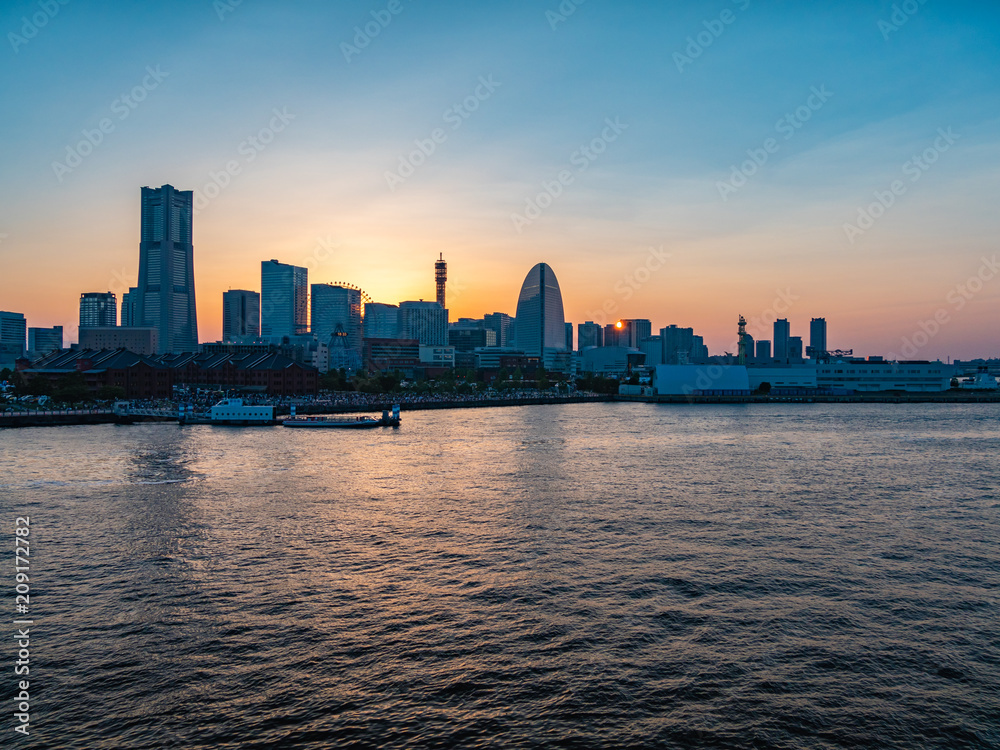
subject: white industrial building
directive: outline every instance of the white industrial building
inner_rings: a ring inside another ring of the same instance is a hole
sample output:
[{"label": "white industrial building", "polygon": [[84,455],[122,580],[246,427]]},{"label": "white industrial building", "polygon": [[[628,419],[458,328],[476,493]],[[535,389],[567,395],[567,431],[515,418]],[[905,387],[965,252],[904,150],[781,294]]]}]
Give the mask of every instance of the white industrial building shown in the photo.
[{"label": "white industrial building", "polygon": [[863,393],[894,391],[917,393],[939,392],[949,390],[957,368],[941,362],[888,362],[874,357],[867,360],[834,361],[827,363],[756,366],[708,365],[661,365],[656,368],[655,384],[656,392],[663,395],[685,395],[697,392],[754,391],[766,382],[773,389],[810,389],[848,391]]},{"label": "white industrial building", "polygon": [[688,395],[705,392],[735,394],[749,394],[751,390],[747,367],[739,365],[657,365],[654,372],[653,386],[657,395]]},{"label": "white industrial building", "polygon": [[939,392],[949,390],[952,378],[956,373],[956,367],[939,362],[891,362],[870,358],[869,360],[837,361],[817,365],[817,387],[822,388],[839,388],[863,392],[894,391],[917,392]]},{"label": "white industrial building", "polygon": [[796,365],[774,366],[751,366],[747,368],[750,387],[754,391],[764,383],[769,383],[772,388],[799,388],[814,389],[818,387],[817,374],[817,367],[813,364]]},{"label": "white industrial building", "polygon": [[748,367],[750,387],[757,390],[762,383],[769,383],[772,388],[837,389],[859,392],[903,391],[908,392],[938,392],[948,390],[956,371],[956,367],[939,362],[889,362],[874,357],[866,360],[834,361],[827,363],[778,366]]}]

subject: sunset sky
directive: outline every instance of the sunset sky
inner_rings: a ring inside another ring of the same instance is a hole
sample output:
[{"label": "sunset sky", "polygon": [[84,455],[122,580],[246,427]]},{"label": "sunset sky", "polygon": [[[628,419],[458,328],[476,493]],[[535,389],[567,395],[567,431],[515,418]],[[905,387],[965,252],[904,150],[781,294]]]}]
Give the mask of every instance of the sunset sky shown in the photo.
[{"label": "sunset sky", "polygon": [[45,0],[2,3],[0,77],[4,108],[0,124],[0,309],[25,313],[29,326],[63,325],[75,341],[79,293],[111,289],[120,295],[137,280],[140,187],[168,184],[198,193],[194,238],[200,339],[220,337],[222,292],[229,288],[260,289],[260,260],[274,258],[310,268],[310,282],[353,282],[381,303],[434,297],[433,262],[442,251],[449,265],[451,319],[513,310],[523,277],[537,261],[550,263],[561,284],[568,321],[650,318],[655,329],[675,322],[704,335],[712,353],[734,351],[737,319],[790,318],[793,335],[807,336],[810,317],[827,317],[830,345],[863,355],[901,352],[906,338],[930,328],[915,358],[1000,356],[1000,209],[1000,7],[994,2],[664,2],[578,1],[471,3],[394,0],[287,3],[225,0],[150,4]]}]

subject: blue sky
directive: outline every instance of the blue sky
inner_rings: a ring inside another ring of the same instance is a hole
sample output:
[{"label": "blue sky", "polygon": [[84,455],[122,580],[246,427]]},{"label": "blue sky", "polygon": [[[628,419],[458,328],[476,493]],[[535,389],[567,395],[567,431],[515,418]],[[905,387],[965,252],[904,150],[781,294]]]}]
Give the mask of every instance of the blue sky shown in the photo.
[{"label": "blue sky", "polygon": [[[788,2],[521,2],[470,4],[400,0],[393,15],[389,2],[268,2],[90,3],[3,3],[0,81],[6,106],[0,122],[0,254],[7,272],[0,281],[0,308],[26,312],[30,325],[73,324],[79,292],[124,288],[137,269],[139,186],[169,184],[211,195],[194,223],[201,340],[217,338],[224,289],[259,287],[259,260],[269,258],[310,265],[311,281],[351,281],[382,301],[432,297],[432,262],[441,251],[450,262],[452,318],[513,309],[520,282],[534,262],[548,261],[560,279],[570,320],[632,316],[696,327],[714,351],[732,350],[738,314],[768,320],[779,290],[796,299],[787,311],[795,334],[806,335],[809,317],[826,316],[832,344],[864,354],[891,353],[942,308],[950,319],[920,350],[918,357],[1000,355],[1000,282],[988,277],[997,234],[1000,12],[992,2],[839,2],[817,6]],[[870,227],[852,237],[845,228],[896,180],[906,188]],[[111,129],[71,172],[52,167],[107,117]],[[437,130],[441,141],[402,182],[387,177]],[[773,151],[735,191],[719,187],[770,139]],[[534,202],[567,171],[572,179],[535,219],[517,224]],[[633,282],[652,247],[671,258],[640,284]],[[606,133],[609,118],[623,127],[591,160],[579,151]],[[281,130],[261,149],[247,141],[275,123],[274,110],[287,114]],[[358,53],[343,50],[368,23],[379,33]],[[948,296],[975,276],[983,282],[960,308]],[[470,98],[476,109],[457,121],[454,108]],[[930,150],[934,163],[914,169],[912,159]],[[136,86],[143,101],[122,105]],[[30,39],[32,17],[46,20]]]}]

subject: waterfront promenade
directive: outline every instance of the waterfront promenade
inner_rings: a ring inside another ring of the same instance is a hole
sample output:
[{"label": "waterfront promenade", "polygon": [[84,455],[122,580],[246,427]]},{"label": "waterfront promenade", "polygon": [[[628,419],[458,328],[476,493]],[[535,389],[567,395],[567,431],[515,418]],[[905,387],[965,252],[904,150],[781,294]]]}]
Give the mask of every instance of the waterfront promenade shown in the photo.
[{"label": "waterfront promenade", "polygon": [[[993,392],[952,390],[938,393],[908,393],[888,392],[841,395],[676,395],[640,396],[585,393],[558,394],[523,390],[485,395],[462,395],[370,394],[354,392],[342,392],[302,398],[270,398],[258,395],[244,397],[248,404],[274,405],[277,416],[288,415],[294,403],[297,415],[378,412],[399,404],[403,411],[479,408],[616,401],[682,405],[814,403],[893,403],[904,404],[927,403],[949,404],[972,403],[1000,403],[1000,393]],[[135,402],[129,410],[116,412],[113,408],[46,410],[9,410],[0,412],[0,428],[113,423],[125,424],[154,421],[177,421],[178,403],[170,401]],[[192,400],[196,412],[206,413],[219,396]]]},{"label": "waterfront promenade", "polygon": [[[403,411],[442,409],[495,407],[588,402],[604,402],[614,400],[615,396],[589,393],[555,394],[524,390],[476,397],[464,395],[369,394],[353,392],[336,393],[318,397],[294,398],[269,398],[261,396],[242,396],[248,404],[276,406],[276,415],[288,415],[294,403],[297,414],[328,414],[370,412],[390,409],[398,403]],[[108,407],[82,410],[21,410],[0,412],[0,427],[20,427],[56,425],[116,423],[124,424],[153,421],[177,421],[179,403],[170,401],[134,402],[131,409],[117,411]],[[207,412],[219,396],[182,402],[193,404],[196,413]]]}]

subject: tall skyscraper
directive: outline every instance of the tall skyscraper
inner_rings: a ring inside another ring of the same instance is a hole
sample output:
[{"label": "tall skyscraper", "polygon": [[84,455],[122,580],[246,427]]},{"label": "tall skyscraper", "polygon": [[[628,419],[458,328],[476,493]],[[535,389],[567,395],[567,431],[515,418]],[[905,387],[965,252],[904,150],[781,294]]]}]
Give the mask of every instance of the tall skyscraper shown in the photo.
[{"label": "tall skyscraper", "polygon": [[825,352],[828,351],[827,342],[827,323],[825,318],[812,318],[810,324],[810,338],[809,343],[810,357],[815,359],[823,357]]},{"label": "tall skyscraper", "polygon": [[110,292],[94,292],[81,294],[79,313],[79,327],[83,328],[90,327],[113,327],[118,325],[117,308],[117,298],[115,294]]},{"label": "tall skyscraper", "polygon": [[436,301],[443,308],[447,308],[446,301],[447,264],[443,259],[443,253],[439,253],[439,260],[435,262]]},{"label": "tall skyscraper", "polygon": [[419,301],[406,301],[399,304],[399,335],[401,339],[417,340],[420,344],[432,346],[448,346],[448,310],[443,308],[437,302]]},{"label": "tall skyscraper", "polygon": [[777,319],[773,325],[773,357],[780,362],[787,363],[789,356],[789,349],[790,327],[787,319]]},{"label": "tall skyscraper", "polygon": [[337,344],[342,348],[361,353],[363,332],[362,313],[362,297],[359,289],[329,284],[311,284],[311,330],[319,342],[330,345]]},{"label": "tall skyscraper", "polygon": [[577,325],[577,346],[580,351],[588,347],[600,347],[604,345],[603,328],[598,324],[591,321],[588,321]]},{"label": "tall skyscraper", "polygon": [[26,319],[22,313],[0,311],[0,368],[14,368],[17,359],[25,356],[26,332]]},{"label": "tall skyscraper", "polygon": [[178,191],[169,184],[158,188],[142,187],[141,192],[141,230],[139,276],[134,303],[134,323],[140,327],[155,327],[158,332],[158,353],[195,351],[199,348],[193,261],[193,191]]},{"label": "tall skyscraper", "polygon": [[626,319],[622,321],[625,334],[625,343],[621,343],[621,345],[633,348],[638,348],[639,341],[652,337],[652,332],[651,321],[646,319]]},{"label": "tall skyscraper", "polygon": [[513,345],[514,333],[513,335],[514,318],[505,313],[497,312],[484,315],[484,322],[486,327],[496,332],[496,346],[501,347],[508,347]]},{"label": "tall skyscraper", "polygon": [[123,327],[134,327],[139,326],[136,304],[139,290],[135,287],[131,287],[128,292],[123,293],[121,303],[121,321],[120,325]]},{"label": "tall skyscraper", "polygon": [[566,351],[572,352],[574,349],[574,337],[573,324],[570,322],[565,323],[566,336],[565,341]]},{"label": "tall skyscraper", "polygon": [[308,333],[308,269],[283,263],[273,259],[261,262],[261,338],[280,342],[283,337],[290,337]]},{"label": "tall skyscraper", "polygon": [[625,325],[622,321],[617,321],[616,323],[606,324],[603,330],[603,347],[613,347],[624,346],[623,341],[627,339],[627,332]]},{"label": "tall skyscraper", "polygon": [[663,364],[686,364],[691,362],[694,354],[695,338],[693,328],[680,328],[675,325],[670,325],[659,330],[663,348]]},{"label": "tall skyscraper", "polygon": [[369,303],[364,306],[363,333],[364,338],[379,339],[396,339],[399,335],[399,309],[397,305],[381,303]]},{"label": "tall skyscraper", "polygon": [[34,354],[43,355],[63,348],[63,326],[55,326],[51,328],[40,328],[34,327],[28,328],[28,351]]},{"label": "tall skyscraper", "polygon": [[756,342],[756,350],[755,357],[758,363],[770,363],[772,358],[771,341],[767,340],[760,340]]},{"label": "tall skyscraper", "polygon": [[256,339],[260,337],[260,294],[254,291],[246,290],[229,290],[223,293],[223,341],[231,342],[246,338]]},{"label": "tall skyscraper", "polygon": [[516,314],[516,333],[517,347],[530,356],[542,357],[546,350],[565,351],[566,343],[564,309],[560,290],[557,279],[551,267],[544,263],[539,263],[529,271],[522,285],[518,299]]}]

